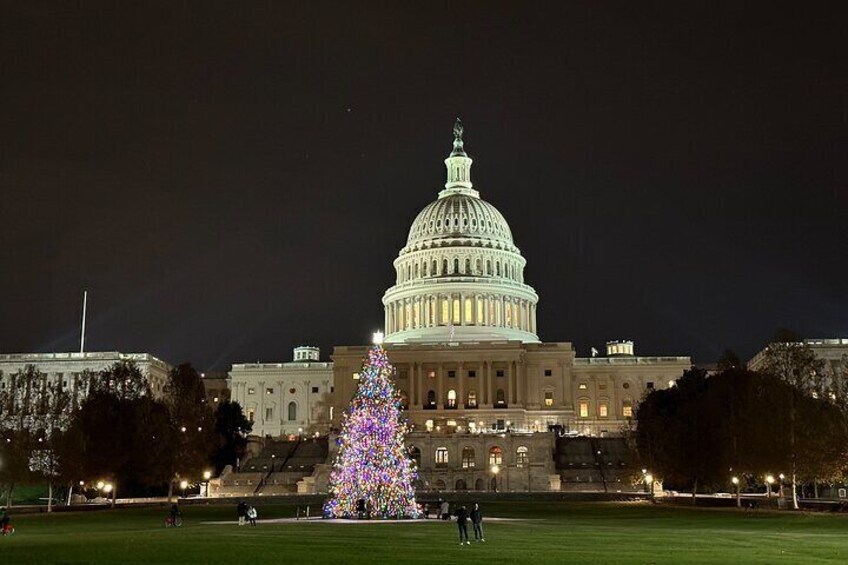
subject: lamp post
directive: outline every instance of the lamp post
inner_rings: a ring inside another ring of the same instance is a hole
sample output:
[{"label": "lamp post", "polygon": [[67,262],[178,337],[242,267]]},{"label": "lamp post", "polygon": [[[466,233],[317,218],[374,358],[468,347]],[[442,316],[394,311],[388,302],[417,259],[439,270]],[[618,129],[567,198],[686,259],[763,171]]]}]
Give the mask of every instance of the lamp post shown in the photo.
[{"label": "lamp post", "polygon": [[736,493],[736,504],[737,508],[741,507],[740,490],[740,481],[738,477],[734,476],[731,479],[731,481],[735,487]]},{"label": "lamp post", "polygon": [[767,498],[771,498],[771,494],[772,494],[771,490],[773,485],[775,481],[775,477],[770,474],[765,477],[767,493]]},{"label": "lamp post", "polygon": [[188,486],[188,481],[184,480],[183,479],[180,483],[180,487],[182,491],[183,498],[185,498],[186,494],[186,490]]},{"label": "lamp post", "polygon": [[205,497],[208,498],[209,496],[209,482],[211,478],[212,474],[212,472],[208,470],[207,470],[203,472],[203,477],[205,485]]},{"label": "lamp post", "polygon": [[493,482],[495,489],[494,487],[495,492],[498,492],[498,482],[497,478],[500,471],[500,467],[497,465],[492,465],[490,469],[492,473],[493,477]]},{"label": "lamp post", "polygon": [[653,498],[653,483],[654,479],[652,474],[648,473],[644,477],[646,488],[650,498]]}]

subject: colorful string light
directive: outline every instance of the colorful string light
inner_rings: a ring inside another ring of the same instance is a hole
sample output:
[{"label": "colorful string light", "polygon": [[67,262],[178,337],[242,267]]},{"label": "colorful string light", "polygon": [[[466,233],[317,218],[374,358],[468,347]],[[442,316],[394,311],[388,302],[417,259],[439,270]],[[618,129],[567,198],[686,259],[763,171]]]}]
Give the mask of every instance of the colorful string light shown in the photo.
[{"label": "colorful string light", "polygon": [[370,516],[383,518],[418,517],[420,510],[415,500],[413,483],[417,477],[417,471],[403,442],[408,428],[400,419],[401,401],[390,379],[393,369],[382,346],[378,344],[371,348],[360,375],[359,386],[342,419],[342,428],[338,440],[338,451],[329,480],[330,497],[324,505],[324,515],[330,517],[353,517],[361,514],[363,507]]}]

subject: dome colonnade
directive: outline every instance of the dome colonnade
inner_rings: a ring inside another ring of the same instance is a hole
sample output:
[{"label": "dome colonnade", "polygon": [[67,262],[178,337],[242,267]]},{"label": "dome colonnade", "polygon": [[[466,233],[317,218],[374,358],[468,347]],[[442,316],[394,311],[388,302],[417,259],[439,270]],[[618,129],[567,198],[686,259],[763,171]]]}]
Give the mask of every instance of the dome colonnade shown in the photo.
[{"label": "dome colonnade", "polygon": [[526,262],[513,242],[511,230],[501,213],[493,206],[480,198],[470,179],[471,158],[464,151],[461,124],[458,120],[454,130],[453,150],[446,160],[447,181],[438,198],[420,212],[413,223],[405,246],[394,263],[397,275],[395,286],[387,290],[383,298],[387,343],[497,340],[519,340],[523,342],[537,342],[536,311],[538,296],[533,288],[524,283],[523,270]]}]

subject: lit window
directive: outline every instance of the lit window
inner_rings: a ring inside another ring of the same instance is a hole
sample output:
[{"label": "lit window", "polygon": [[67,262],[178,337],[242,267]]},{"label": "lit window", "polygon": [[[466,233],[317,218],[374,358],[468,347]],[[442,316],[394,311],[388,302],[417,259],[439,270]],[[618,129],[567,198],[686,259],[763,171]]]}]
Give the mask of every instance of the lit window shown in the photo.
[{"label": "lit window", "polygon": [[452,322],[457,325],[461,323],[460,317],[461,313],[460,312],[460,298],[453,298],[453,311]]},{"label": "lit window", "polygon": [[608,404],[605,402],[601,402],[599,405],[599,417],[604,418],[608,417]]},{"label": "lit window", "polygon": [[473,317],[473,304],[471,298],[466,298],[464,305],[464,315],[466,324],[471,324]]},{"label": "lit window", "polygon": [[447,408],[456,408],[457,406],[456,392],[454,389],[450,389],[447,394]]},{"label": "lit window", "polygon": [[360,379],[360,375],[358,372],[354,372],[352,375],[353,380],[358,380]]},{"label": "lit window", "polygon": [[505,394],[503,389],[498,389],[496,393],[496,404],[501,405],[505,404]]},{"label": "lit window", "polygon": [[462,455],[462,469],[475,468],[475,452],[473,447],[467,446],[463,448]]},{"label": "lit window", "polygon": [[253,422],[254,422],[255,413],[255,409],[250,408],[247,412],[247,417],[248,421]]},{"label": "lit window", "polygon": [[528,448],[524,446],[519,446],[516,451],[516,463],[517,467],[523,467],[527,465],[529,461],[529,452]]},{"label": "lit window", "polygon": [[272,388],[266,388],[266,395],[273,395],[274,393],[274,389]]},{"label": "lit window", "polygon": [[632,401],[628,400],[625,400],[622,405],[622,416],[626,418],[631,418],[633,414],[632,411]]},{"label": "lit window", "polygon": [[[477,316],[476,319],[476,323],[479,325],[485,324],[484,306],[482,298],[477,298],[477,305],[476,312]],[[479,266],[478,269],[479,272]]]},{"label": "lit window", "polygon": [[467,407],[470,408],[476,408],[477,406],[477,398],[476,393],[473,389],[468,392],[467,399]]},{"label": "lit window", "polygon": [[589,402],[587,401],[583,400],[579,402],[579,418],[588,418],[589,414]]},{"label": "lit window", "polygon": [[428,419],[425,423],[425,427],[427,431],[432,431],[434,426],[434,422],[432,419]]},{"label": "lit window", "polygon": [[441,324],[444,325],[448,324],[450,320],[450,304],[448,298],[443,298],[442,303]]},{"label": "lit window", "polygon": [[444,447],[436,448],[435,455],[435,463],[436,467],[447,467],[449,462],[448,449]]},{"label": "lit window", "polygon": [[547,407],[553,406],[553,392],[551,391],[546,391],[544,394],[544,400],[545,406],[549,406]]},{"label": "lit window", "polygon": [[251,387],[252,388],[248,388],[248,392],[247,390],[248,395],[254,395],[255,393],[255,389]]},{"label": "lit window", "polygon": [[578,389],[581,390],[586,390],[588,389],[588,385],[585,383],[581,383],[578,385]]},{"label": "lit window", "polygon": [[432,379],[436,378],[436,372],[431,370],[431,371],[428,372],[428,377]]},{"label": "lit window", "polygon": [[503,455],[502,449],[497,446],[493,446],[489,451],[489,466],[498,465],[498,466],[502,465]]}]

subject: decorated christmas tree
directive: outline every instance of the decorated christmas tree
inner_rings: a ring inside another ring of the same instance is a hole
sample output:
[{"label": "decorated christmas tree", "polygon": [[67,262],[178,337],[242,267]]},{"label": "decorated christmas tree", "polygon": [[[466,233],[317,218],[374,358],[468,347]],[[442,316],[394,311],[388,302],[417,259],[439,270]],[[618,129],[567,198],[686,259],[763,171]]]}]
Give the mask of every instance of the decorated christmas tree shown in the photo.
[{"label": "decorated christmas tree", "polygon": [[366,513],[372,516],[389,517],[418,517],[419,509],[415,501],[413,483],[418,474],[403,442],[407,429],[400,418],[401,400],[390,379],[393,369],[379,339],[375,339],[378,343],[370,350],[359,377],[359,387],[343,416],[338,451],[329,480],[330,497],[323,507],[327,517],[352,517]]}]

